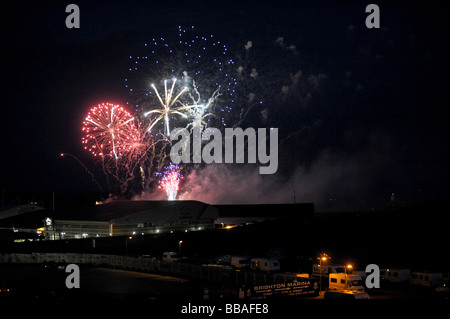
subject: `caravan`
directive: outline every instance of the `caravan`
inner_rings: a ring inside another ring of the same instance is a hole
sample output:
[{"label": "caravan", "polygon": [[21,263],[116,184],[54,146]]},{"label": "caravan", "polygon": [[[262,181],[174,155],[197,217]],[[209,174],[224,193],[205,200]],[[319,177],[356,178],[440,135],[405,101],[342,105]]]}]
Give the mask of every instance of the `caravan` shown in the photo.
[{"label": "caravan", "polygon": [[410,283],[427,287],[435,287],[440,285],[442,281],[442,273],[424,272],[412,272],[410,279]]},{"label": "caravan", "polygon": [[380,275],[382,279],[392,282],[408,282],[410,279],[410,269],[402,268],[391,268],[387,269],[381,269],[380,271]]},{"label": "caravan", "polygon": [[275,259],[263,258],[252,258],[250,263],[252,271],[253,270],[257,270],[269,272],[272,271],[276,271],[280,270],[280,265],[279,261]]}]

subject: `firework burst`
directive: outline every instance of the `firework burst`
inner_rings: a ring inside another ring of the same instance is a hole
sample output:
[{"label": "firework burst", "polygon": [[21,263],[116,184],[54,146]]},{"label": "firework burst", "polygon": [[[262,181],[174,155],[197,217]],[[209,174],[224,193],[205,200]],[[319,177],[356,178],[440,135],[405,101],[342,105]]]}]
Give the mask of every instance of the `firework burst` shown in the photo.
[{"label": "firework burst", "polygon": [[[217,124],[226,125],[226,118],[230,115],[234,105],[239,103],[237,93],[238,87],[237,68],[227,46],[213,35],[203,35],[197,34],[194,27],[184,28],[179,26],[177,31],[165,37],[154,38],[147,42],[141,50],[139,55],[129,57],[130,61],[128,73],[125,78],[125,86],[130,93],[131,101],[126,103],[134,106],[138,113],[142,112],[148,115],[152,115],[149,126],[156,134],[158,128],[157,123],[164,123],[162,131],[166,136],[170,127],[176,125],[194,125],[213,126]],[[164,83],[164,92],[158,91],[158,83]]]},{"label": "firework burst", "polygon": [[163,99],[153,83],[152,86],[155,92],[162,107],[161,109],[156,109],[149,111],[144,114],[146,117],[151,114],[157,114],[156,118],[153,119],[147,131],[151,131],[154,126],[161,120],[163,120],[165,125],[164,135],[168,136],[170,133],[169,116],[176,114],[180,115],[183,117],[187,117],[184,112],[196,108],[203,107],[198,105],[188,105],[183,103],[179,98],[187,91],[186,87],[181,88],[178,92],[174,92],[175,87],[177,80],[175,77],[171,87],[168,91],[167,84],[167,80],[164,80],[164,94]]},{"label": "firework burst", "polygon": [[92,107],[83,122],[82,130],[84,134],[82,141],[83,147],[95,156],[99,156],[103,158],[112,158],[117,159],[125,153],[130,151],[138,141],[137,131],[134,122],[134,117],[121,106],[109,103],[102,103]]},{"label": "firework burst", "polygon": [[161,177],[158,188],[162,189],[166,192],[168,201],[175,200],[179,189],[179,185],[181,180],[183,179],[183,175],[181,175],[179,165],[171,163],[168,167],[165,167],[165,171],[162,173],[157,173],[157,175]]}]

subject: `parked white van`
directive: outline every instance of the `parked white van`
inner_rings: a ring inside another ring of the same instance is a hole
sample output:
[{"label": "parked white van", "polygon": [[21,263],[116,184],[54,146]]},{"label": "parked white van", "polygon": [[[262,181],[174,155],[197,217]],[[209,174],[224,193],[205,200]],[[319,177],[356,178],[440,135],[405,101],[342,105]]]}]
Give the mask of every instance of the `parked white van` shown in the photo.
[{"label": "parked white van", "polygon": [[358,275],[354,274],[336,273],[330,273],[329,276],[329,290],[350,290],[355,291],[364,292],[364,286],[363,288],[362,278]]}]

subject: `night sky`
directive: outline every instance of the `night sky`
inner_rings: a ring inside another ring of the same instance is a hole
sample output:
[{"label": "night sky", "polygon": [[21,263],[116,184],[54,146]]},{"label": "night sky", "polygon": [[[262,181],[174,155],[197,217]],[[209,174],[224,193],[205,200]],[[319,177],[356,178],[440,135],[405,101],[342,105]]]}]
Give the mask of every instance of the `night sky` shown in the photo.
[{"label": "night sky", "polygon": [[[95,175],[102,171],[81,145],[81,122],[91,106],[109,100],[123,105],[130,99],[123,85],[130,57],[150,38],[177,30],[178,26],[195,26],[200,33],[212,34],[226,42],[238,56],[248,41],[253,41],[252,58],[261,79],[271,79],[257,87],[266,98],[262,107],[253,109],[243,125],[257,127],[278,127],[280,136],[279,169],[275,176],[258,176],[254,168],[231,167],[226,171],[207,166],[186,181],[184,199],[196,199],[212,203],[237,203],[292,202],[295,188],[296,201],[314,202],[318,210],[382,209],[393,193],[403,201],[448,199],[449,181],[449,9],[433,1],[412,4],[406,1],[377,1],[381,12],[381,29],[366,29],[365,24],[367,3],[359,1],[298,1],[293,2],[227,1],[183,1],[179,3],[146,1],[107,1],[99,3],[76,1],[81,10],[81,29],[67,29],[65,7],[72,2],[46,1],[25,5],[21,3],[5,5],[2,21],[3,71],[0,184],[3,205],[12,203],[24,193],[96,191],[96,187],[83,168],[72,160],[60,157],[61,152],[76,155]],[[301,74],[299,85],[283,96],[282,87],[291,85],[299,70]],[[203,194],[191,187],[190,182],[204,187]]]}]

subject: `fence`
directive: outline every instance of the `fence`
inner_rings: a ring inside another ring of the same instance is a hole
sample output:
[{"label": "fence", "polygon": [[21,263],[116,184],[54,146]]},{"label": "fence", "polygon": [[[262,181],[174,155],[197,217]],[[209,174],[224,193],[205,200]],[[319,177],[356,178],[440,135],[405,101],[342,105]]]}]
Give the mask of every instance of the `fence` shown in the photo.
[{"label": "fence", "polygon": [[116,268],[184,277],[189,279],[211,283],[238,286],[250,286],[270,283],[274,283],[279,275],[259,272],[245,271],[238,271],[231,269],[224,269],[220,268],[179,262],[165,263],[155,259],[130,257],[125,256],[93,254],[69,253],[33,253],[29,254],[0,254],[0,263],[34,263],[38,264],[48,262],[67,264],[83,264],[95,266],[100,266]]}]

